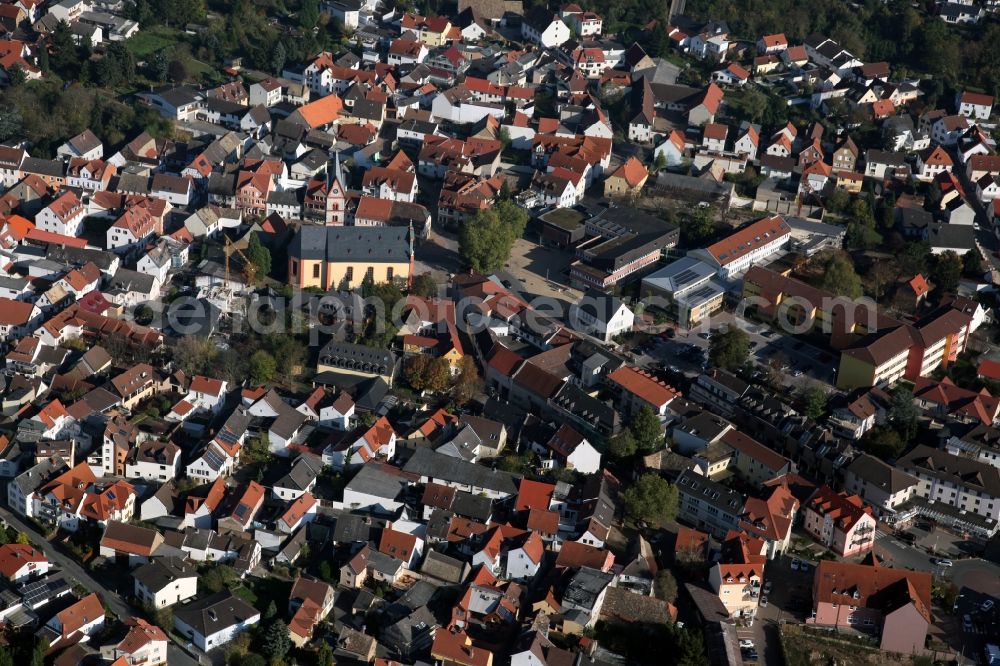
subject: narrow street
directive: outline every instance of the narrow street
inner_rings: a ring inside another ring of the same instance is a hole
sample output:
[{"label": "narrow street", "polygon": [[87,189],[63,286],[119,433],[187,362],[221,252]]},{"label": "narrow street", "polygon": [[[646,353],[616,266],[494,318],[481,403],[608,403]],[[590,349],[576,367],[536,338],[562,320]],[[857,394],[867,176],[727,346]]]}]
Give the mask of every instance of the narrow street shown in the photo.
[{"label": "narrow street", "polygon": [[[69,556],[60,551],[31,525],[24,522],[6,508],[0,508],[0,519],[16,529],[29,535],[33,544],[40,547],[51,563],[89,590],[98,593],[103,601],[120,620],[126,620],[139,614],[118,594],[107,588],[90,575],[83,567]],[[173,640],[168,648],[168,663],[172,666],[196,666],[199,662],[187,653]]]}]

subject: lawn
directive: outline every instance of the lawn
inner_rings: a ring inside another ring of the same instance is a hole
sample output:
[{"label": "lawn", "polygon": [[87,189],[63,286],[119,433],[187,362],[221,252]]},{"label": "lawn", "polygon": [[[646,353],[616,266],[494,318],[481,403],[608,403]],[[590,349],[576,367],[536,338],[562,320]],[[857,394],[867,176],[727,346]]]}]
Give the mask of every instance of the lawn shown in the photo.
[{"label": "lawn", "polygon": [[140,60],[144,60],[154,53],[162,49],[173,45],[184,38],[181,30],[160,26],[146,30],[142,30],[126,42],[127,48]]}]

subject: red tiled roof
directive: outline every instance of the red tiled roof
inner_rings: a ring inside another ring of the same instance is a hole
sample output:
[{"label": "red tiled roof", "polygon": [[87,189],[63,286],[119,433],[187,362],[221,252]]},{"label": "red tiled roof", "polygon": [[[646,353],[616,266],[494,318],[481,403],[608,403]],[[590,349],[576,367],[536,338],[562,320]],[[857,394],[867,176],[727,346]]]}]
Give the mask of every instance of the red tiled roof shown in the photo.
[{"label": "red tiled roof", "polygon": [[969,104],[985,106],[992,106],[993,102],[993,97],[985,94],[970,92],[963,92],[960,98],[960,102]]},{"label": "red tiled roof", "polygon": [[645,166],[634,156],[627,159],[612,175],[614,177],[619,177],[625,180],[628,186],[631,188],[639,187],[648,177],[648,172]]},{"label": "red tiled roof", "polygon": [[306,492],[292,503],[281,517],[281,520],[290,528],[296,526],[306,514],[317,503],[315,498],[311,493]]},{"label": "red tiled roof", "polygon": [[23,326],[29,321],[32,312],[35,306],[31,303],[11,299],[4,297],[0,297],[0,325]]},{"label": "red tiled roof", "polygon": [[1000,400],[994,397],[984,388],[978,393],[955,385],[950,378],[946,377],[940,381],[922,377],[918,377],[914,383],[913,395],[915,400],[921,400],[937,404],[952,415],[962,415],[978,420],[987,425],[992,424],[1000,411]]},{"label": "red tiled roof", "polygon": [[985,359],[979,364],[977,372],[977,376],[995,380],[1000,380],[1000,362],[989,359]]},{"label": "red tiled roof", "polygon": [[790,228],[781,216],[774,216],[763,218],[732,234],[726,238],[705,249],[722,265],[728,264],[758,247],[790,234]]},{"label": "red tiled roof", "polygon": [[104,609],[99,597],[95,592],[85,597],[56,615],[62,627],[62,636],[67,638],[88,624],[104,616]]},{"label": "red tiled roof", "polygon": [[28,563],[42,563],[48,561],[43,553],[26,544],[7,544],[0,547],[0,574],[8,578],[14,575]]},{"label": "red tiled roof", "polygon": [[562,545],[556,560],[556,566],[565,568],[574,569],[581,567],[588,567],[607,572],[614,563],[614,556],[610,551],[574,541],[565,541]]},{"label": "red tiled roof", "polygon": [[409,562],[416,548],[417,540],[414,535],[396,531],[390,528],[385,528],[382,532],[379,544],[379,552],[401,560],[405,562]]},{"label": "red tiled roof", "polygon": [[132,627],[126,636],[116,647],[117,650],[129,655],[134,654],[142,649],[152,642],[164,642],[169,640],[167,636],[162,629],[145,621],[141,618],[129,618],[125,624]]},{"label": "red tiled roof", "polygon": [[515,511],[522,511],[528,509],[534,509],[547,510],[549,509],[552,496],[555,490],[555,485],[548,483],[526,479],[522,479],[519,484],[519,489],[515,507]]},{"label": "red tiled roof", "polygon": [[223,387],[223,381],[216,379],[197,375],[192,378],[190,386],[190,391],[194,392],[203,393],[214,396],[218,396],[222,393]]},{"label": "red tiled roof", "polygon": [[623,366],[608,375],[608,380],[614,383],[652,405],[660,406],[668,403],[680,394],[672,387],[661,381],[642,369],[631,366]]},{"label": "red tiled roof", "polygon": [[737,430],[733,429],[728,431],[722,438],[723,442],[743,455],[752,459],[776,473],[786,466],[790,465],[790,461],[779,453]]},{"label": "red tiled roof", "polygon": [[798,508],[798,501],[786,486],[774,486],[767,500],[751,497],[746,500],[740,520],[740,528],[752,535],[772,541],[783,540],[790,530],[793,517]]},{"label": "red tiled roof", "polygon": [[835,491],[828,486],[823,485],[808,502],[808,509],[825,516],[829,516],[844,532],[848,531],[860,520],[866,515],[872,516],[872,508],[864,507],[861,497]]},{"label": "red tiled roof", "polygon": [[896,569],[875,564],[857,564],[849,562],[822,560],[817,565],[813,586],[813,603],[833,603],[851,606],[878,609],[884,613],[911,602],[924,619],[931,622],[931,574],[927,572]]}]

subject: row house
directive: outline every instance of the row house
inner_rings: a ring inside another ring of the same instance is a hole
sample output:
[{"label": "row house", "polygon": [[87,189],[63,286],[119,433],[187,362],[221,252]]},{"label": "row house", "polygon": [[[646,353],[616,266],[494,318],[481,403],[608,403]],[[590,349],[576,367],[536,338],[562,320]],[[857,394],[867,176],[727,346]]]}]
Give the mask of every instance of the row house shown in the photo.
[{"label": "row house", "polygon": [[969,515],[973,520],[954,519],[962,523],[963,529],[987,538],[991,537],[996,533],[1000,516],[1000,469],[984,462],[924,445],[918,445],[915,449],[901,458],[897,464],[900,470],[918,479],[916,495],[926,500],[950,507]]},{"label": "row house", "polygon": [[68,187],[92,191],[103,191],[107,189],[112,177],[116,174],[117,170],[115,166],[100,159],[72,158],[68,163],[66,175],[66,183]]}]

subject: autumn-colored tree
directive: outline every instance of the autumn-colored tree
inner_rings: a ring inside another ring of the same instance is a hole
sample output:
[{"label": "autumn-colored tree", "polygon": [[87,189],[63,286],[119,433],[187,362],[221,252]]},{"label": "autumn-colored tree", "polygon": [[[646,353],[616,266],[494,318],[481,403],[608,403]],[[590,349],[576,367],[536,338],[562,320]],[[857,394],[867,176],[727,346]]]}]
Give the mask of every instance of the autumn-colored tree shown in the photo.
[{"label": "autumn-colored tree", "polygon": [[482,388],[483,384],[474,360],[471,356],[467,355],[460,359],[458,373],[455,379],[452,392],[452,396],[457,404],[462,405],[468,403]]}]

